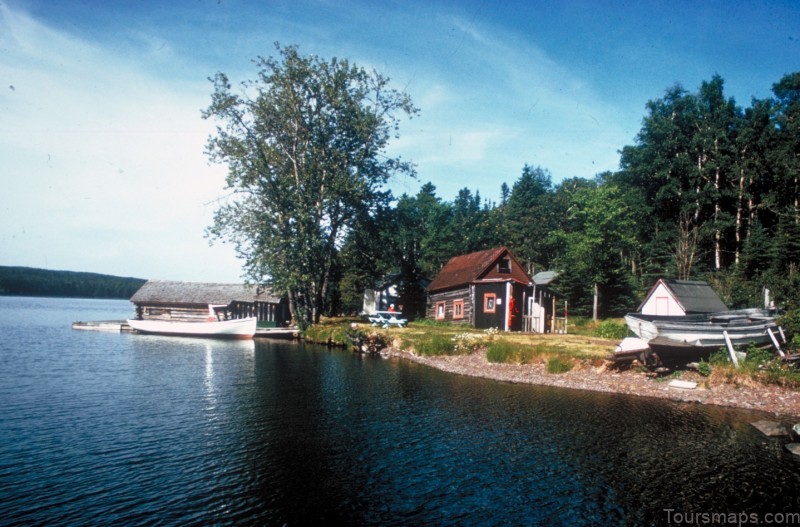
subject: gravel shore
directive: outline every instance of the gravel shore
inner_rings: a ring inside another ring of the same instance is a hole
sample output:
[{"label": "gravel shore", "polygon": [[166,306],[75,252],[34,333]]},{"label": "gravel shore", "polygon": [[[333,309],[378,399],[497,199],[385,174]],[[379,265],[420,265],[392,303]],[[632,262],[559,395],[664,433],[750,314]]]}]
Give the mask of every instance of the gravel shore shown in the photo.
[{"label": "gravel shore", "polygon": [[750,385],[736,385],[724,383],[711,384],[709,380],[694,372],[682,372],[679,380],[696,382],[698,387],[691,389],[671,387],[668,379],[656,379],[633,369],[620,371],[609,367],[606,361],[597,361],[593,364],[584,364],[566,373],[552,374],[547,372],[544,364],[501,364],[488,362],[482,350],[468,355],[427,357],[395,348],[389,348],[383,351],[388,356],[409,360],[451,373],[508,382],[550,386],[564,388],[662,398],[676,401],[734,407],[763,411],[786,417],[800,417],[800,392],[776,386],[767,386],[754,383]]}]

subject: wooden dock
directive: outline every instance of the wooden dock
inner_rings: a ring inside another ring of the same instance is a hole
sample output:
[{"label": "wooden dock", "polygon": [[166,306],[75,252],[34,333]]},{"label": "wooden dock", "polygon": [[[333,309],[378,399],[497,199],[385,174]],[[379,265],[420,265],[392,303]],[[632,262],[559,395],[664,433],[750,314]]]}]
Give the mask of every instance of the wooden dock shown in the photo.
[{"label": "wooden dock", "polygon": [[133,332],[132,328],[123,320],[117,320],[115,321],[76,321],[72,323],[72,329],[79,330],[118,332]]},{"label": "wooden dock", "polygon": [[254,338],[269,338],[276,339],[295,340],[300,338],[300,331],[296,328],[257,328]]}]

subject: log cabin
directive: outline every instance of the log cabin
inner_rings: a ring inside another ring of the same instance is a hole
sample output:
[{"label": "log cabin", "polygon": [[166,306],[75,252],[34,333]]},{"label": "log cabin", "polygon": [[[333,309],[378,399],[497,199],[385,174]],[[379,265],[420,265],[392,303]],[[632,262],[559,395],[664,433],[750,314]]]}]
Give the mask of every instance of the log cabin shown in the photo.
[{"label": "log cabin", "polygon": [[466,323],[476,328],[487,329],[492,327],[508,331],[521,331],[523,327],[523,309],[532,286],[532,281],[523,267],[505,246],[454,257],[449,260],[427,288],[428,293],[427,318],[457,324]]}]

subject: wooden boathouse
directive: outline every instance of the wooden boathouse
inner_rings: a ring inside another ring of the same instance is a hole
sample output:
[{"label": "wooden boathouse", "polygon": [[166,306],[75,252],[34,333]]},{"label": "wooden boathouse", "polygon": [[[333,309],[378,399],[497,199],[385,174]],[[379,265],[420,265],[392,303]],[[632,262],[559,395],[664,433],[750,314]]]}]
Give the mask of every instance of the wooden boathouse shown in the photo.
[{"label": "wooden boathouse", "polygon": [[201,321],[209,318],[209,305],[215,306],[215,316],[221,320],[257,316],[260,327],[284,327],[289,325],[291,318],[287,300],[273,294],[269,288],[235,284],[189,282],[156,280],[148,280],[130,299],[135,306],[135,318],[182,321]]}]

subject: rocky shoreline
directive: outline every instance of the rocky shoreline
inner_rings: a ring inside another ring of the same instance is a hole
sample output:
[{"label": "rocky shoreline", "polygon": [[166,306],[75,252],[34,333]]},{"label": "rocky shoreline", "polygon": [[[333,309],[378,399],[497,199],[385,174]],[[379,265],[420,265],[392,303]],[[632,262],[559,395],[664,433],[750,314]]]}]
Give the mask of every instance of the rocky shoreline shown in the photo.
[{"label": "rocky shoreline", "polygon": [[506,364],[490,363],[482,350],[468,355],[426,357],[408,351],[392,347],[382,351],[385,356],[409,360],[451,373],[500,381],[611,393],[660,398],[683,402],[733,407],[761,411],[788,417],[800,417],[800,392],[776,386],[767,386],[755,383],[746,385],[720,384],[711,384],[708,379],[694,372],[683,372],[679,379],[696,383],[698,387],[691,389],[673,387],[666,379],[657,379],[635,370],[622,370],[610,369],[605,361],[599,361],[595,364],[583,364],[566,373],[554,374],[548,373],[544,364]]}]

